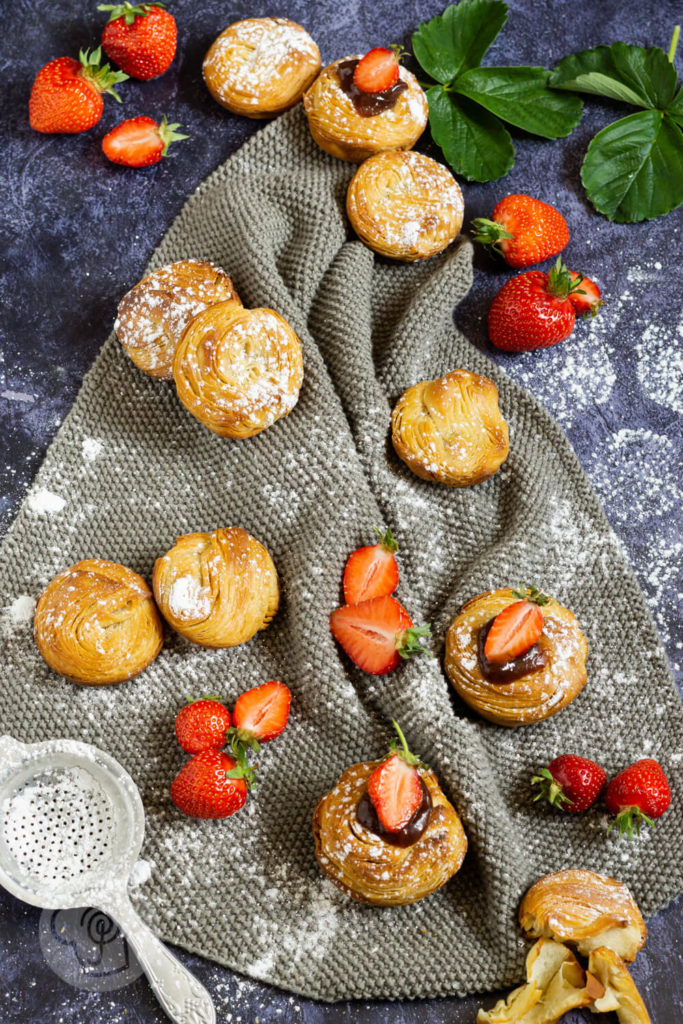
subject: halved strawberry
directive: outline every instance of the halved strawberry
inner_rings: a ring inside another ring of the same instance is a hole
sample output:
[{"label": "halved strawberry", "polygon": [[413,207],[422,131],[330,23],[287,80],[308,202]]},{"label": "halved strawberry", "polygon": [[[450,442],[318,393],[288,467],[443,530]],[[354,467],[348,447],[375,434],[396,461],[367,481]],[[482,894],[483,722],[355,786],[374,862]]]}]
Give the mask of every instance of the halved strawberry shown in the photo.
[{"label": "halved strawberry", "polygon": [[576,272],[569,271],[573,286],[568,297],[574,308],[576,315],[580,315],[592,317],[596,315],[602,304],[600,288],[590,279]]},{"label": "halved strawberry", "polygon": [[387,595],[354,605],[345,605],[330,614],[330,625],[332,634],[355,664],[364,671],[372,674],[381,675],[391,672],[404,659],[420,653],[430,653],[421,643],[420,638],[430,635],[430,625],[415,627],[408,613],[394,597]]},{"label": "halved strawberry", "polygon": [[352,553],[347,561],[343,578],[344,597],[347,604],[353,605],[368,600],[393,593],[398,584],[398,568],[394,555],[399,548],[390,528],[383,535],[377,527],[374,527],[381,539],[379,544],[359,548]]},{"label": "halved strawberry", "polygon": [[486,658],[494,664],[502,664],[512,660],[525,652],[537,642],[543,630],[544,618],[539,606],[531,600],[523,599],[510,604],[496,616],[487,635],[484,650]]},{"label": "halved strawberry", "polygon": [[393,753],[371,772],[367,782],[368,793],[378,818],[383,827],[390,832],[399,832],[408,824],[422,803],[422,785],[417,768],[421,762],[409,751],[404,735],[395,721],[393,723],[402,745],[399,750],[394,740],[392,747]]},{"label": "halved strawberry", "polygon": [[269,681],[242,694],[235,703],[233,714],[233,727],[230,731],[231,736],[258,752],[260,743],[268,742],[281,734],[287,724],[291,702],[291,693],[286,685],[278,681]]},{"label": "halved strawberry", "polygon": [[399,79],[399,64],[396,52],[388,48],[373,48],[358,63],[354,71],[353,82],[358,89],[365,93],[377,93],[386,91],[395,85]]},{"label": "halved strawberry", "polygon": [[159,162],[166,156],[171,143],[189,137],[178,132],[179,124],[168,124],[166,117],[158,124],[151,118],[144,115],[123,121],[102,138],[102,148],[105,155],[111,162],[136,168],[150,166]]}]

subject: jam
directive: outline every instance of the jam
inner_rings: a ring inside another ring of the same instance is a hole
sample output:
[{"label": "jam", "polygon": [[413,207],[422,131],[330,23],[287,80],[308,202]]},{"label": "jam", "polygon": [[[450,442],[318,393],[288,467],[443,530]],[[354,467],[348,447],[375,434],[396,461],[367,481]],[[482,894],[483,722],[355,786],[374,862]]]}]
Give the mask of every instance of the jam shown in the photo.
[{"label": "jam", "polygon": [[478,642],[478,656],[479,664],[482,674],[490,683],[507,683],[543,668],[547,661],[547,654],[537,643],[533,645],[525,652],[516,658],[502,664],[494,664],[487,659],[485,653],[485,643],[494,620],[492,617],[479,631]]},{"label": "jam", "polygon": [[340,87],[350,98],[358,114],[364,117],[369,117],[393,108],[398,98],[407,88],[407,84],[400,79],[395,85],[384,91],[375,93],[366,93],[357,88],[353,81],[353,76],[358,62],[357,58],[341,62],[338,66],[337,71]]},{"label": "jam", "polygon": [[379,820],[366,788],[366,790],[358,805],[356,814],[358,822],[365,828],[389,844],[400,847],[407,847],[412,845],[420,839],[428,825],[432,808],[432,800],[424,781],[420,779],[422,791],[422,801],[413,816],[403,829],[398,832],[391,832],[385,829]]}]

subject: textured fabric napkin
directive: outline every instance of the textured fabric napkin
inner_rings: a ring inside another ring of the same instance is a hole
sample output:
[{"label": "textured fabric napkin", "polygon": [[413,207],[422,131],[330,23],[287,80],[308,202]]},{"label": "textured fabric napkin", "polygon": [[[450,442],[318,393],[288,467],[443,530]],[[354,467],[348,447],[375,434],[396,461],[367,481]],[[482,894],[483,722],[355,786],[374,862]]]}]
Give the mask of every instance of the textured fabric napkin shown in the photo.
[{"label": "textured fabric napkin", "polygon": [[[255,438],[240,443],[216,437],[185,413],[171,386],[137,372],[113,335],[103,348],[2,546],[3,676],[0,729],[28,742],[64,735],[92,742],[116,756],[139,784],[147,813],[145,856],[152,877],[134,893],[140,911],[159,936],[251,975],[319,999],[432,996],[492,989],[520,978],[525,948],[516,926],[516,906],[527,887],[547,871],[576,866],[611,873],[629,884],[647,916],[681,891],[681,709],[653,623],[633,575],[566,438],[541,407],[453,329],[452,311],[471,285],[471,248],[465,241],[420,266],[379,261],[351,235],[344,214],[345,188],[354,169],[325,155],[311,142],[303,114],[297,109],[262,130],[208,179],[186,205],[155,254],[152,266],[189,256],[214,259],[230,273],[246,306],[271,305],[289,320],[304,342],[305,381],[293,414]],[[31,602],[51,577],[80,558],[97,556],[121,562],[146,575],[179,534],[229,525],[242,525],[269,547],[281,576],[284,600],[273,624],[245,646],[209,651],[171,635],[157,661],[141,677],[120,686],[87,689],[66,682],[45,667],[32,643]],[[433,766],[464,820],[470,844],[464,868],[443,890],[413,906],[388,910],[358,905],[337,892],[317,869],[311,830],[313,806],[351,762],[379,757],[387,750],[392,716],[400,721],[412,748]],[[462,602],[481,590],[523,581],[541,585],[576,613],[590,644],[588,686],[570,707],[543,723],[508,731],[475,717],[457,700],[442,670],[444,634]],[[184,697],[219,692],[229,699],[268,678],[282,678],[294,692],[291,725],[260,754],[262,785],[241,813],[224,822],[200,822],[180,816],[169,801],[169,783],[184,761],[173,735],[173,718]],[[511,430],[511,453],[501,472],[481,486],[458,490],[420,481],[395,457],[389,439],[390,409],[404,387],[460,366],[492,376]],[[329,635],[328,613],[340,603],[344,560],[358,544],[372,542],[372,524],[392,526],[401,546],[399,596],[417,622],[432,622],[436,658],[418,659],[379,679],[353,669]],[[631,843],[608,837],[600,810],[578,817],[553,813],[530,803],[528,780],[533,771],[564,750],[598,757],[611,774],[647,753],[660,758],[676,786],[672,808],[656,827]]]}]

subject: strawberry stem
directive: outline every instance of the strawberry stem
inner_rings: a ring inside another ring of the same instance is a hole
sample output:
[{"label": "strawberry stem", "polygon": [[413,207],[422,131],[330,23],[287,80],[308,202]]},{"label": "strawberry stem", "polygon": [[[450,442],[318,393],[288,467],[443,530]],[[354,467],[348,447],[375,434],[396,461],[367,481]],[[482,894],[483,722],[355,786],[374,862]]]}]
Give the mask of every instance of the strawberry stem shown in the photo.
[{"label": "strawberry stem", "polygon": [[474,241],[490,247],[500,255],[502,251],[499,244],[502,239],[511,239],[515,236],[508,232],[498,223],[487,218],[477,218],[472,221],[472,225],[475,230]]},{"label": "strawberry stem", "polygon": [[633,839],[633,826],[635,825],[637,834],[640,835],[642,821],[645,821],[650,827],[654,828],[656,823],[649,817],[636,805],[622,807],[614,820],[607,829],[607,836],[616,825],[619,839],[622,835],[626,834],[629,839]]},{"label": "strawberry stem", "polygon": [[[236,767],[230,770],[226,771],[226,778],[243,778],[250,790],[258,788],[256,780],[256,769],[258,765],[252,767],[248,762],[245,744],[233,734],[230,738],[230,748],[237,763]],[[234,733],[236,731],[231,729],[226,734],[226,740],[230,733]],[[257,750],[260,749],[257,744]]]},{"label": "strawberry stem", "polygon": [[181,127],[179,123],[169,124],[165,115],[164,115],[158,129],[159,135],[161,140],[164,144],[164,148],[162,152],[162,157],[166,157],[170,145],[174,142],[187,139],[189,136],[178,132],[177,129]]},{"label": "strawberry stem", "polygon": [[668,54],[668,59],[673,65],[680,36],[680,25],[676,25],[674,28]]},{"label": "strawberry stem", "polygon": [[374,526],[374,529],[380,538],[381,547],[389,553],[394,554],[398,551],[398,544],[390,528],[383,534],[380,528]]},{"label": "strawberry stem", "polygon": [[548,272],[548,290],[551,295],[560,299],[565,299],[573,291],[578,287],[583,279],[581,274],[575,282],[567,268],[563,263],[559,255],[556,263]]},{"label": "strawberry stem", "polygon": [[392,723],[400,741],[400,748],[395,738],[391,743],[390,748],[392,752],[397,754],[406,764],[416,767],[427,768],[425,764],[410,751],[404,735],[396,720],[392,719]]},{"label": "strawberry stem", "polygon": [[164,9],[166,5],[160,0],[151,0],[151,2],[138,5],[133,5],[127,0],[122,4],[99,4],[97,9],[101,11],[111,11],[109,21],[117,20],[119,18],[123,17],[126,25],[132,25],[136,17],[146,17],[155,6]]},{"label": "strawberry stem", "polygon": [[419,654],[425,654],[432,657],[432,652],[420,642],[422,637],[429,637],[431,634],[430,624],[426,624],[418,627],[410,627],[399,634],[397,638],[397,652],[401,658],[407,659]]},{"label": "strawberry stem", "polygon": [[552,599],[543,593],[535,586],[524,583],[520,586],[519,590],[512,590],[512,595],[521,600],[526,600],[539,606],[543,606],[550,603]]},{"label": "strawberry stem", "polygon": [[100,66],[101,56],[101,46],[91,53],[88,49],[79,51],[79,59],[82,66],[81,76],[92,84],[98,92],[112,95],[115,100],[120,103],[121,99],[113,87],[118,83],[128,80],[129,76],[121,71],[111,71],[108,63]]},{"label": "strawberry stem", "polygon": [[534,802],[541,799],[547,799],[551,805],[558,808],[562,808],[563,803],[573,803],[563,792],[562,788],[555,780],[548,768],[542,768],[538,775],[531,778],[531,786],[538,786],[539,790],[533,798]]}]

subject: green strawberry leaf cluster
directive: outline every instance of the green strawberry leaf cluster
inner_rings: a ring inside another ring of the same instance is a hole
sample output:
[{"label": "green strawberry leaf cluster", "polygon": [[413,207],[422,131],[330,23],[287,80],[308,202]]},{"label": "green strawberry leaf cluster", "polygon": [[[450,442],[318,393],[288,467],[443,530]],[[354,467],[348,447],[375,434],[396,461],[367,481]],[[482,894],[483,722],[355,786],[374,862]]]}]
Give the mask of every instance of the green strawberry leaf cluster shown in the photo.
[{"label": "green strawberry leaf cluster", "polygon": [[609,125],[598,133],[589,144],[581,170],[581,178],[591,203],[610,220],[621,222],[637,222],[667,214],[683,201],[683,87],[677,89],[677,76],[672,63],[679,35],[676,29],[668,57],[659,47],[645,48],[618,42],[610,46],[600,46],[564,58],[551,74],[550,85],[558,90],[601,96],[642,109]]},{"label": "green strawberry leaf cluster", "polygon": [[424,71],[434,82],[426,87],[432,136],[454,171],[468,180],[485,182],[499,179],[511,169],[516,156],[507,124],[549,140],[570,134],[581,118],[582,100],[570,92],[551,90],[548,86],[549,71],[542,67],[481,67],[481,61],[507,20],[508,6],[501,0],[461,0],[447,8],[442,14],[419,26],[412,38],[414,55]]}]

